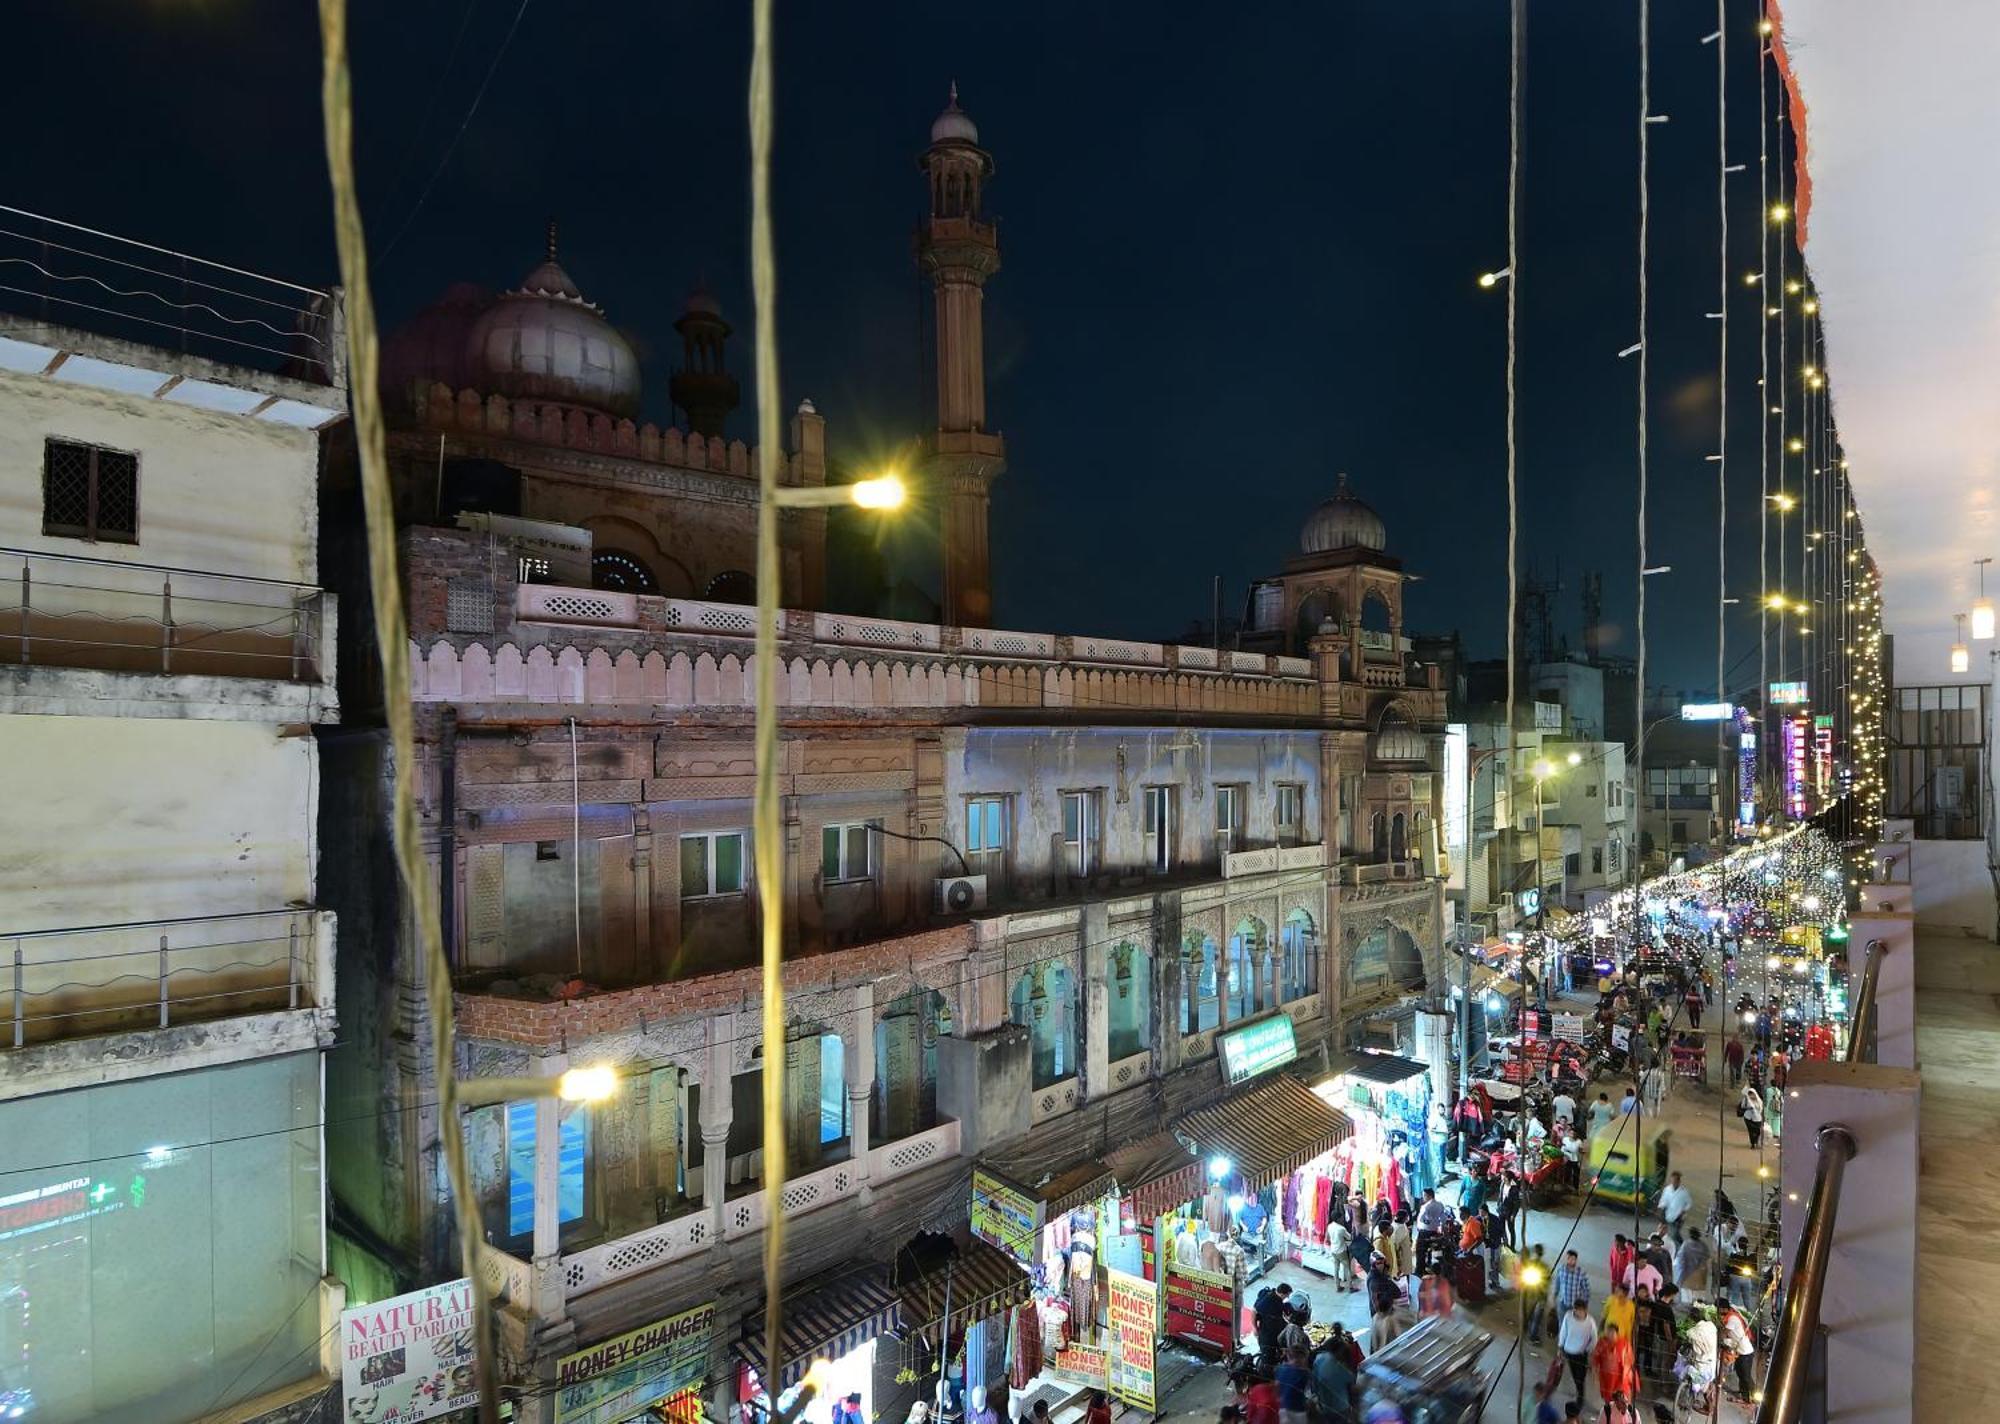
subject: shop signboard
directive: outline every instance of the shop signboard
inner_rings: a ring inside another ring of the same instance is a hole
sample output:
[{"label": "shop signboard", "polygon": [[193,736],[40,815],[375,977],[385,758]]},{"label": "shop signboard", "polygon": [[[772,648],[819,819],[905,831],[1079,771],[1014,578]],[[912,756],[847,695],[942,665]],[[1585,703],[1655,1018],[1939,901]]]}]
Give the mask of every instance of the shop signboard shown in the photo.
[{"label": "shop signboard", "polygon": [[1034,1254],[1035,1238],[1043,1222],[1044,1203],[987,1169],[975,1167],[971,1181],[970,1227],[974,1235],[1006,1250],[1022,1261],[1030,1261]]},{"label": "shop signboard", "polygon": [[1808,699],[1807,684],[1802,681],[1790,681],[1769,683],[1769,702],[1773,705],[1797,705],[1806,703]]},{"label": "shop signboard", "polygon": [[1108,1271],[1108,1317],[1113,1335],[1107,1373],[1108,1393],[1147,1414],[1156,1411],[1156,1379],[1155,1350],[1159,1296],[1154,1282],[1116,1270]]},{"label": "shop signboard", "polygon": [[1555,1039],[1572,1043],[1582,1043],[1584,1039],[1584,1016],[1570,1013],[1555,1013],[1551,1015],[1552,1025],[1552,1034]]},{"label": "shop signboard", "polygon": [[408,1424],[476,1406],[478,1399],[473,1366],[475,1333],[471,1281],[462,1279],[343,1311],[341,1319],[342,1384],[347,1416],[356,1419],[391,1419]]},{"label": "shop signboard", "polygon": [[1166,1281],[1166,1334],[1225,1351],[1235,1347],[1238,1303],[1235,1282],[1231,1276],[1168,1263]]},{"label": "shop signboard", "polygon": [[1217,1046],[1225,1084],[1233,1087],[1269,1070],[1294,1061],[1298,1056],[1293,1022],[1288,1014],[1280,1013],[1218,1035]]},{"label": "shop signboard", "polygon": [[716,1308],[710,1302],[558,1360],[555,1418],[558,1424],[613,1424],[633,1418],[652,1405],[702,1383],[706,1376]]},{"label": "shop signboard", "polygon": [[1108,1368],[1109,1350],[1077,1344],[1073,1344],[1058,1350],[1050,1367],[1051,1374],[1098,1389],[1108,1389]]}]

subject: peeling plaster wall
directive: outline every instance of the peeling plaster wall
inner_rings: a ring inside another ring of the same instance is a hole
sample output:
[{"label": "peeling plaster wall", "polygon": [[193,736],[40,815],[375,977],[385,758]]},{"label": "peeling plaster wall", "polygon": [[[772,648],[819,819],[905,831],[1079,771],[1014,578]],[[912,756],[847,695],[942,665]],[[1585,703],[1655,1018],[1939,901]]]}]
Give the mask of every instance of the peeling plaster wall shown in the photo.
[{"label": "peeling plaster wall", "polygon": [[[299,582],[316,583],[318,433],[35,377],[0,373],[0,527],[6,544],[60,554]],[[42,457],[47,437],[137,452],[139,459],[139,537],[135,545],[42,536]]]},{"label": "peeling plaster wall", "polygon": [[0,743],[7,751],[7,794],[0,798],[0,931],[19,932],[268,910],[313,899],[318,755],[311,737],[284,737],[272,726],[240,723],[72,717],[0,716]]}]

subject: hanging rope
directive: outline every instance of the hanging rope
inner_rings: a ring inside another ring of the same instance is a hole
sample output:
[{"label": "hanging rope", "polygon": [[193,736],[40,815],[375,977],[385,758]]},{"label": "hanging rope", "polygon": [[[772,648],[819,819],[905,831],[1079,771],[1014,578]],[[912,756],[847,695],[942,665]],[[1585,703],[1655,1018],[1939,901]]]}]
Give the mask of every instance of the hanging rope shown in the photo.
[{"label": "hanging rope", "polygon": [[378,380],[378,348],[364,236],[354,175],[351,82],[348,61],[346,0],[319,0],[323,52],[322,107],[338,257],[345,294],[349,397],[352,409],[364,507],[370,583],[392,767],[392,835],[397,862],[420,942],[433,1072],[436,1079],[438,1136],[456,1219],[461,1269],[470,1283],[480,1424],[497,1420],[490,1304],[479,1267],[480,1225],[459,1118],[451,979],[440,928],[434,879],[424,857],[415,808],[417,765],[406,621],[397,570],[393,508]]},{"label": "hanging rope", "polygon": [[[1507,598],[1506,770],[1510,816],[1517,779],[1515,735],[1517,657],[1517,533],[1517,313],[1521,271],[1518,244],[1518,219],[1522,138],[1522,79],[1525,24],[1522,0],[1511,0],[1510,19],[1509,154],[1507,216],[1506,374]],[[1534,872],[1536,889],[1541,889],[1539,817]],[[1471,999],[1469,992],[1463,999],[1462,1020],[1469,1020]],[[1470,902],[1470,879],[1467,867],[1468,907]]]}]

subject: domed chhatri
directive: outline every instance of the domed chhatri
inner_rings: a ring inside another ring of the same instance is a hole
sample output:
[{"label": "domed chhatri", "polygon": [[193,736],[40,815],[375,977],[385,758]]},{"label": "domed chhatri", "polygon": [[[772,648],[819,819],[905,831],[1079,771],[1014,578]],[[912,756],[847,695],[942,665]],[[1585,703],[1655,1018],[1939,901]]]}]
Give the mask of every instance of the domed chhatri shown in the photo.
[{"label": "domed chhatri", "polygon": [[586,300],[556,258],[555,225],[550,223],[547,256],[516,288],[503,294],[472,326],[465,345],[465,382],[480,393],[571,404],[623,416],[636,415],[641,401],[641,377],[636,357],[628,341],[604,317],[601,307]]},{"label": "domed chhatri", "polygon": [[977,127],[958,105],[958,93],[954,80],[950,87],[948,104],[931,126],[932,143],[952,142],[956,141],[977,145],[979,138]]},{"label": "domed chhatri", "polygon": [[1386,531],[1380,516],[1368,505],[1351,492],[1346,474],[1341,473],[1335,494],[1315,509],[1302,530],[1301,548],[1308,555],[1328,553],[1349,548],[1362,548],[1381,552],[1386,546]]},{"label": "domed chhatri", "polygon": [[385,394],[399,405],[408,401],[414,388],[440,381],[455,391],[466,386],[466,348],[469,331],[495,299],[490,290],[461,281],[450,286],[441,297],[397,330],[382,344],[380,360],[380,385]]}]

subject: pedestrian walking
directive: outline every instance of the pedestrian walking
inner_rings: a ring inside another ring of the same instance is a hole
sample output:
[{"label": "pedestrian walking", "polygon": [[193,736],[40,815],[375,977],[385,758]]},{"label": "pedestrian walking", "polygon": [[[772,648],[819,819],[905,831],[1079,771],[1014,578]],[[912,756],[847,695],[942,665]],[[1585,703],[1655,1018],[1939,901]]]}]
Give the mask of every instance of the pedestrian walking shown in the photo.
[{"label": "pedestrian walking", "polygon": [[1592,1135],[1613,1121],[1617,1114],[1608,1097],[1608,1093],[1600,1092],[1596,1101],[1589,1107],[1589,1130]]},{"label": "pedestrian walking", "polygon": [[1691,983],[1683,999],[1690,1026],[1697,1031],[1701,1028],[1702,1013],[1705,1001],[1703,992],[1698,984]]},{"label": "pedestrian walking", "polygon": [[1416,1277],[1416,1251],[1410,1225],[1410,1214],[1406,1206],[1398,1215],[1391,1232],[1391,1268],[1396,1278],[1407,1287]]},{"label": "pedestrian walking", "polygon": [[1581,1268],[1577,1251],[1572,1249],[1565,1252],[1562,1262],[1555,1269],[1551,1283],[1551,1298],[1557,1311],[1566,1313],[1579,1304],[1587,1311],[1590,1303],[1590,1286],[1587,1275]]},{"label": "pedestrian walking", "polygon": [[1345,1222],[1337,1216],[1330,1220],[1326,1235],[1326,1247],[1333,1257],[1334,1282],[1337,1289],[1350,1292],[1357,1289],[1355,1265],[1351,1250],[1352,1236]]},{"label": "pedestrian walking", "polygon": [[1481,1208],[1481,1241],[1486,1254],[1488,1286],[1489,1292],[1497,1294],[1503,1285],[1500,1267],[1503,1229],[1495,1213],[1493,1206],[1489,1203]]},{"label": "pedestrian walking", "polygon": [[1524,1203],[1524,1190],[1520,1174],[1511,1172],[1503,1175],[1503,1185],[1498,1208],[1498,1213],[1505,1242],[1510,1249],[1519,1250],[1524,1229],[1523,1211]]},{"label": "pedestrian walking", "polygon": [[1732,1034],[1725,1047],[1724,1058],[1728,1079],[1728,1085],[1733,1090],[1740,1086],[1745,1058],[1745,1048],[1740,1034]]},{"label": "pedestrian walking", "polygon": [[1637,1392],[1638,1380],[1631,1343],[1616,1324],[1606,1324],[1601,1330],[1592,1350],[1592,1360],[1601,1397],[1607,1400],[1621,1394],[1629,1397]]},{"label": "pedestrian walking", "polygon": [[1675,1255],[1675,1282],[1679,1290],[1693,1296],[1706,1295],[1712,1254],[1710,1247],[1699,1231],[1689,1231],[1682,1240]]},{"label": "pedestrian walking", "polygon": [[1524,1307],[1530,1343],[1539,1344],[1542,1336],[1544,1311],[1549,1287],[1543,1245],[1536,1242],[1530,1249],[1528,1263],[1534,1267],[1534,1284],[1523,1284]]},{"label": "pedestrian walking", "polygon": [[1393,1341],[1400,1332],[1395,1314],[1400,1293],[1389,1273],[1386,1260],[1376,1256],[1369,1267],[1367,1286],[1371,1321],[1369,1351],[1371,1355]]},{"label": "pedestrian walking", "polygon": [[1586,1382],[1598,1343],[1599,1333],[1585,1301],[1578,1301],[1564,1316],[1558,1331],[1557,1345],[1572,1377],[1576,1399],[1580,1402],[1586,1395]]},{"label": "pedestrian walking", "polygon": [[1657,1203],[1664,1228],[1676,1242],[1681,1239],[1683,1223],[1692,1206],[1692,1195],[1683,1184],[1682,1175],[1678,1170],[1669,1173],[1668,1185],[1662,1189]]},{"label": "pedestrian walking", "polygon": [[1750,1148],[1755,1149],[1760,1146],[1764,1123],[1764,1109],[1763,1098],[1754,1085],[1746,1084],[1737,1106],[1737,1113],[1743,1120],[1747,1130]]},{"label": "pedestrian walking", "polygon": [[[1278,1387],[1280,1424],[1307,1424],[1312,1381],[1306,1349],[1295,1348],[1288,1351],[1274,1373],[1274,1384]],[[1107,1407],[1103,1424],[1109,1424],[1109,1411]],[[1087,1417],[1084,1424],[1096,1424]],[[1101,1394],[1094,1394],[1094,1398],[1102,1398]]]},{"label": "pedestrian walking", "polygon": [[1646,1113],[1658,1115],[1662,1110],[1669,1086],[1669,1075],[1665,1067],[1656,1056],[1652,1060],[1643,1075],[1643,1097]]}]

